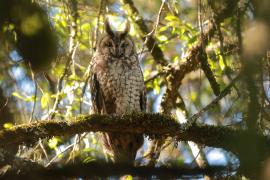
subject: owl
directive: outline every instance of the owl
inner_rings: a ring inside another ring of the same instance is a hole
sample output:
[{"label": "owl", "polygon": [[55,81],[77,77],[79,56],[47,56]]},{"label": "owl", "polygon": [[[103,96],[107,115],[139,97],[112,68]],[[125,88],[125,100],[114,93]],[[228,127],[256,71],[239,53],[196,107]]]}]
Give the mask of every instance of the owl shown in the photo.
[{"label": "owl", "polygon": [[[133,40],[128,34],[130,25],[127,23],[124,31],[113,31],[107,19],[105,22],[105,33],[99,40],[97,44],[95,53],[91,62],[91,72],[90,85],[92,105],[92,112],[101,114],[116,115],[120,116],[127,113],[138,112],[142,112],[146,110],[146,103],[145,88],[143,74],[140,67],[137,54]],[[119,163],[128,163],[130,164],[134,162],[137,151],[143,144],[143,135],[123,133],[103,133],[103,144],[108,153],[112,155],[113,161]]]}]

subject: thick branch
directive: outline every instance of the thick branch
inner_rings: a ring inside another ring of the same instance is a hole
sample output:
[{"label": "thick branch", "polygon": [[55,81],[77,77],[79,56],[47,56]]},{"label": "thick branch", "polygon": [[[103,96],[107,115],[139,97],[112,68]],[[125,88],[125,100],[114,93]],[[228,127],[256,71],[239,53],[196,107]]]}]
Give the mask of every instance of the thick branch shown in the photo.
[{"label": "thick branch", "polygon": [[234,170],[226,167],[217,166],[205,168],[175,167],[160,167],[156,168],[152,167],[135,167],[130,165],[122,164],[116,164],[100,162],[93,162],[81,164],[78,163],[69,165],[64,165],[63,167],[59,167],[59,165],[53,166],[49,168],[45,168],[40,166],[40,165],[29,162],[27,163],[23,163],[21,167],[11,168],[6,172],[2,178],[9,179],[47,179],[62,179],[74,177],[89,178],[102,178],[114,176],[121,176],[124,174],[129,174],[133,176],[146,177],[150,178],[153,175],[168,179],[177,177],[180,178],[180,177],[199,178],[206,174],[220,176],[226,174],[228,170],[232,171]]},{"label": "thick branch", "polygon": [[[14,144],[22,144],[20,143],[30,144],[36,142],[39,138],[43,138],[55,136],[68,135],[92,131],[95,132],[100,131],[111,132],[134,133],[140,133],[148,135],[151,137],[156,136],[170,136],[176,138],[177,140],[190,141],[205,145],[223,148],[233,152],[239,155],[239,149],[241,149],[243,144],[242,140],[246,137],[253,136],[258,143],[270,144],[270,140],[259,134],[250,134],[249,131],[243,130],[236,130],[226,127],[217,127],[209,125],[187,124],[178,124],[175,119],[161,114],[140,114],[125,115],[121,117],[114,117],[103,115],[97,115],[81,116],[69,121],[43,121],[30,124],[26,124],[15,126],[13,128],[0,131],[0,140],[1,142],[0,147],[4,148]],[[270,149],[269,145],[266,149]]]},{"label": "thick branch", "polygon": [[209,28],[204,34],[195,46],[191,48],[188,52],[189,55],[186,58],[186,59],[185,63],[181,64],[180,65],[175,67],[176,66],[169,67],[167,71],[167,89],[163,98],[162,105],[162,107],[165,113],[170,112],[170,110],[174,108],[176,104],[172,104],[178,95],[178,90],[185,75],[189,73],[198,69],[199,68],[200,60],[203,56],[202,52],[204,52],[204,49],[214,36],[216,32],[216,28],[215,23],[217,23],[224,21],[224,20],[232,15],[238,1],[231,1],[233,2],[227,4],[226,8],[220,10],[215,14],[217,17],[215,22],[211,21],[210,20]]},{"label": "thick branch", "polygon": [[[165,115],[159,114],[140,114],[125,115],[121,117],[114,117],[102,115],[94,115],[78,117],[69,121],[45,121],[15,126],[13,128],[0,131],[0,148],[7,148],[23,143],[27,145],[34,143],[40,138],[50,137],[54,136],[71,135],[79,133],[92,131],[95,132],[100,131],[107,132],[136,133],[148,135],[151,138],[172,136],[176,141],[192,141],[199,144],[221,148],[232,152],[239,157],[240,162],[244,162],[240,167],[240,172],[245,174],[251,171],[253,167],[260,167],[262,161],[266,159],[270,151],[270,139],[260,134],[253,131],[237,129],[207,125],[201,125],[188,123],[182,124],[177,123],[175,119]],[[249,148],[251,143],[254,148]]]}]

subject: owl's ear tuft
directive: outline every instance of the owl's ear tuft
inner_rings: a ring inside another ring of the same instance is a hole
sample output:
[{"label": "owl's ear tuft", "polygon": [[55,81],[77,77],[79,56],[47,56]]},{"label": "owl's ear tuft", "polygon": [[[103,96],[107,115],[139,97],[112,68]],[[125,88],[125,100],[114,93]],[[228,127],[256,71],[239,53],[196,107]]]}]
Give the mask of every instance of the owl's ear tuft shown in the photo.
[{"label": "owl's ear tuft", "polygon": [[111,29],[108,18],[106,18],[105,21],[105,30],[108,35],[113,36],[114,36],[113,30]]},{"label": "owl's ear tuft", "polygon": [[126,23],[126,25],[124,30],[121,34],[121,37],[125,37],[129,32],[130,28],[130,24],[128,20]]}]

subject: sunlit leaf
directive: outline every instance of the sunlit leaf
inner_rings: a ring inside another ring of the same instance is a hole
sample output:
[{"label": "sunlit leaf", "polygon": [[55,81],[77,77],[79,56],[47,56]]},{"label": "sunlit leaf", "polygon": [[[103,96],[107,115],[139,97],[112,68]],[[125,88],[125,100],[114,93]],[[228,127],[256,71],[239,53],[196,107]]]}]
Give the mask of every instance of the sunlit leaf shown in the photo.
[{"label": "sunlit leaf", "polygon": [[159,41],[163,42],[168,40],[168,38],[164,35],[160,35],[162,36],[158,36]]},{"label": "sunlit leaf", "polygon": [[84,152],[88,153],[95,152],[100,152],[98,151],[94,148],[84,148],[83,151]]},{"label": "sunlit leaf", "polygon": [[71,80],[80,81],[83,79],[75,74],[73,74],[69,76],[70,81]]},{"label": "sunlit leaf", "polygon": [[14,125],[11,123],[6,123],[2,126],[6,129],[11,129]]},{"label": "sunlit leaf", "polygon": [[160,87],[158,79],[157,78],[153,81],[154,89],[155,94],[160,94]]},{"label": "sunlit leaf", "polygon": [[13,92],[12,95],[20,99],[25,100],[25,97],[24,97],[17,92]]},{"label": "sunlit leaf", "polygon": [[124,178],[124,180],[132,180],[133,179],[131,175],[126,175]]},{"label": "sunlit leaf", "polygon": [[89,31],[91,26],[90,25],[89,23],[83,23],[85,24],[81,25],[81,29],[84,31]]},{"label": "sunlit leaf", "polygon": [[190,99],[194,102],[195,101],[197,97],[197,93],[193,91],[190,93]]},{"label": "sunlit leaf", "polygon": [[42,97],[41,98],[41,106],[42,108],[46,108],[48,105],[50,101],[50,94],[48,93],[44,93]]},{"label": "sunlit leaf", "polygon": [[52,69],[52,73],[58,77],[62,76],[63,72],[64,72],[65,66],[64,64],[59,64],[54,68]]},{"label": "sunlit leaf", "polygon": [[57,137],[54,137],[50,139],[49,138],[48,145],[51,149],[55,149],[58,145],[60,141],[61,143],[61,139]]},{"label": "sunlit leaf", "polygon": [[86,158],[83,160],[83,163],[88,163],[92,162],[96,160],[94,157],[90,157],[90,156]]},{"label": "sunlit leaf", "polygon": [[35,96],[34,95],[32,96],[28,96],[25,98],[25,102],[33,102],[35,100]]},{"label": "sunlit leaf", "polygon": [[225,67],[224,60],[222,56],[220,54],[219,57],[219,65],[222,71],[223,69],[224,71]]},{"label": "sunlit leaf", "polygon": [[167,15],[165,18],[166,20],[171,21],[178,21],[179,19],[179,18],[173,15]]}]

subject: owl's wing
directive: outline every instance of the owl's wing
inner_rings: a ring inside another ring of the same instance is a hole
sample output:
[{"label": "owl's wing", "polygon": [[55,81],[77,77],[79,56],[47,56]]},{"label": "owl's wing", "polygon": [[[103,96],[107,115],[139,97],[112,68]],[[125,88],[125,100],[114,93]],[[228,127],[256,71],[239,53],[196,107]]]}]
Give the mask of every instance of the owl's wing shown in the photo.
[{"label": "owl's wing", "polygon": [[146,99],[147,101],[146,94],[146,90],[145,89],[141,92],[140,97],[140,104],[141,110],[142,112],[146,112]]},{"label": "owl's wing", "polygon": [[99,113],[100,115],[103,110],[104,112],[104,97],[102,91],[101,87],[100,89],[100,84],[97,78],[97,76],[94,72],[91,76],[90,81],[90,86],[91,96],[93,111],[95,113]]},{"label": "owl's wing", "polygon": [[143,78],[144,80],[142,69],[140,69],[142,78],[143,85],[143,89],[141,93],[140,94],[140,104],[141,110],[142,112],[146,112],[147,97],[146,96],[146,88],[144,82]]}]

